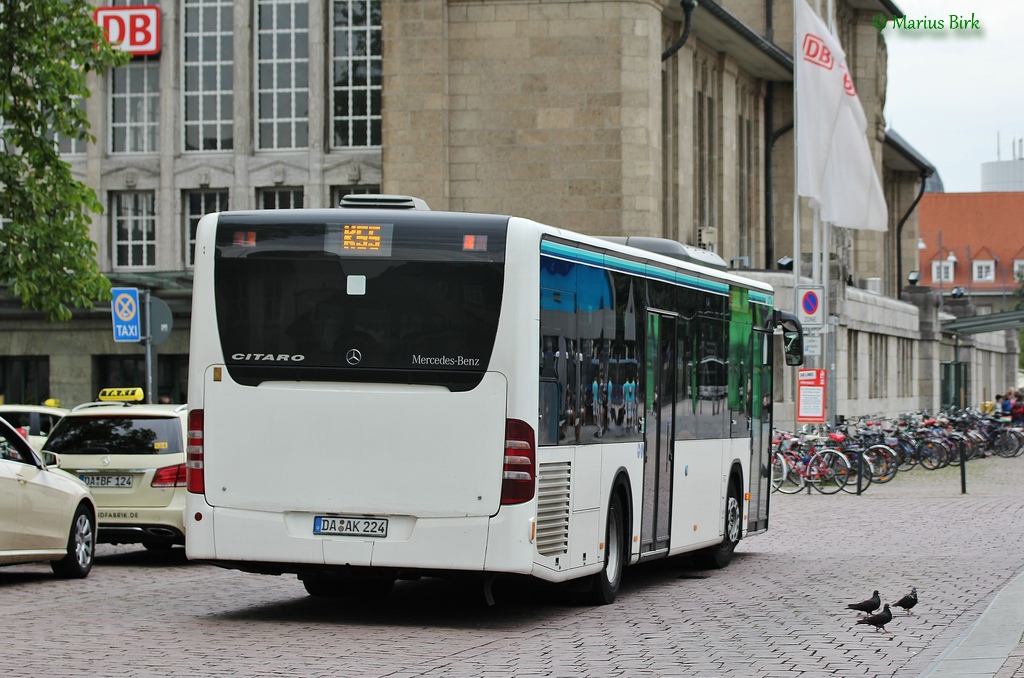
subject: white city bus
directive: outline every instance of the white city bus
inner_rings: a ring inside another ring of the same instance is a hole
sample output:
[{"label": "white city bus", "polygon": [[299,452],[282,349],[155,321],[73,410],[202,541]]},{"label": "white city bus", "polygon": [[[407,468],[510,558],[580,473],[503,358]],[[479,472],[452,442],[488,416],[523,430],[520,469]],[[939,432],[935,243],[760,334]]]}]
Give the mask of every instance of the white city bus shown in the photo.
[{"label": "white city bus", "polygon": [[701,251],[658,239],[598,239],[515,217],[431,211],[417,198],[351,195],[338,209],[226,212],[203,217],[196,234],[190,366],[186,543],[188,557],[254,573],[296,573],[313,596],[389,590],[397,577],[481,573],[488,597],[493,576],[516,573],[554,582],[573,580],[599,604],[614,601],[626,564],[697,550],[715,567],[727,564],[739,539],[768,528],[773,332],[781,322],[789,329],[785,361],[800,364],[801,333],[794,317],[774,311],[771,287],[727,272],[715,256],[700,265]]}]

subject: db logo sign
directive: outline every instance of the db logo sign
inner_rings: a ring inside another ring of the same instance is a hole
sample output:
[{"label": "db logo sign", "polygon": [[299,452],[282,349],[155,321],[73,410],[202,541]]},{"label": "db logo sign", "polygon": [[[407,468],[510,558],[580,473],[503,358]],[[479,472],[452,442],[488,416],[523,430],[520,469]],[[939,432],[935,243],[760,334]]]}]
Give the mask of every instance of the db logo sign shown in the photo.
[{"label": "db logo sign", "polygon": [[160,8],[153,5],[137,6],[100,7],[95,10],[94,19],[97,24],[102,27],[108,42],[122,50],[137,55],[151,55],[158,54],[160,50]]},{"label": "db logo sign", "polygon": [[823,40],[817,36],[807,32],[803,42],[803,58],[808,61],[829,70],[831,70],[835,62],[832,54]]},{"label": "db logo sign", "polygon": [[845,67],[840,66],[843,73],[843,79],[844,91],[848,96],[855,97],[857,96],[852,80],[849,75]]}]

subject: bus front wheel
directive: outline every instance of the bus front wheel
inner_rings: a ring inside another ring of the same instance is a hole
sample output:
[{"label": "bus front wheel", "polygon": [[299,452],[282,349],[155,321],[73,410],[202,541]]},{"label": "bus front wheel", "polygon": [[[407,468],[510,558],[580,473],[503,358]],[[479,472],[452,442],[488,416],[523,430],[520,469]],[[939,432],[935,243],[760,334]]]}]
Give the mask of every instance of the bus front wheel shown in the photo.
[{"label": "bus front wheel", "polygon": [[736,481],[731,481],[726,502],[723,539],[720,543],[705,550],[701,554],[703,563],[710,568],[719,569],[726,567],[731,561],[742,532],[742,502]]}]

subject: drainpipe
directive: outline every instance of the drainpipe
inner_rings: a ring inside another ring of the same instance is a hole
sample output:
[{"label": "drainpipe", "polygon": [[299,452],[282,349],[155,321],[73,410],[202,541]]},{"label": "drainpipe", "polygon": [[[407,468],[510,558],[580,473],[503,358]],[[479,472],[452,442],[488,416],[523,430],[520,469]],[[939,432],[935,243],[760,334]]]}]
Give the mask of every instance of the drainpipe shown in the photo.
[{"label": "drainpipe", "polygon": [[919,191],[914,200],[900,220],[897,227],[897,240],[896,244],[897,264],[897,290],[896,299],[900,298],[900,291],[903,285],[902,264],[902,231],[905,224],[910,215],[916,207],[925,192],[926,180],[930,173],[922,169],[920,175],[921,183]]},{"label": "drainpipe", "polygon": [[662,53],[661,60],[662,62],[666,61],[678,52],[684,45],[689,36],[691,28],[691,22],[692,14],[698,5],[697,0],[681,0],[681,6],[684,12],[685,23],[683,32],[679,40],[672,46]]}]

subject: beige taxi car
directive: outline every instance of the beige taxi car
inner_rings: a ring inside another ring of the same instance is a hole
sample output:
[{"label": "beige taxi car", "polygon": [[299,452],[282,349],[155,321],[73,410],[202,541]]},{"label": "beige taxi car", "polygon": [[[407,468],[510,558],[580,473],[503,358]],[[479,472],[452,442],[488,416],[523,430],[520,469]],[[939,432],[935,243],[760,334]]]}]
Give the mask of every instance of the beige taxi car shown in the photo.
[{"label": "beige taxi car", "polygon": [[10,424],[0,419],[0,566],[49,560],[53,573],[62,578],[85,578],[91,570],[95,553],[97,510],[86,484],[56,467],[59,458],[48,454],[49,465]]},{"label": "beige taxi car", "polygon": [[[50,432],[60,419],[68,410],[55,404],[34,405],[30,404],[2,404],[0,408],[0,417],[9,423],[23,435],[37,452],[41,450]],[[46,403],[57,403],[51,399]]]},{"label": "beige taxi car", "polygon": [[105,389],[100,392],[100,401],[77,406],[65,415],[50,434],[43,450],[59,454],[62,468],[73,474],[89,487],[98,507],[98,543],[140,543],[146,548],[161,549],[184,544],[184,537],[186,409],[185,405],[145,404],[142,389]]}]

